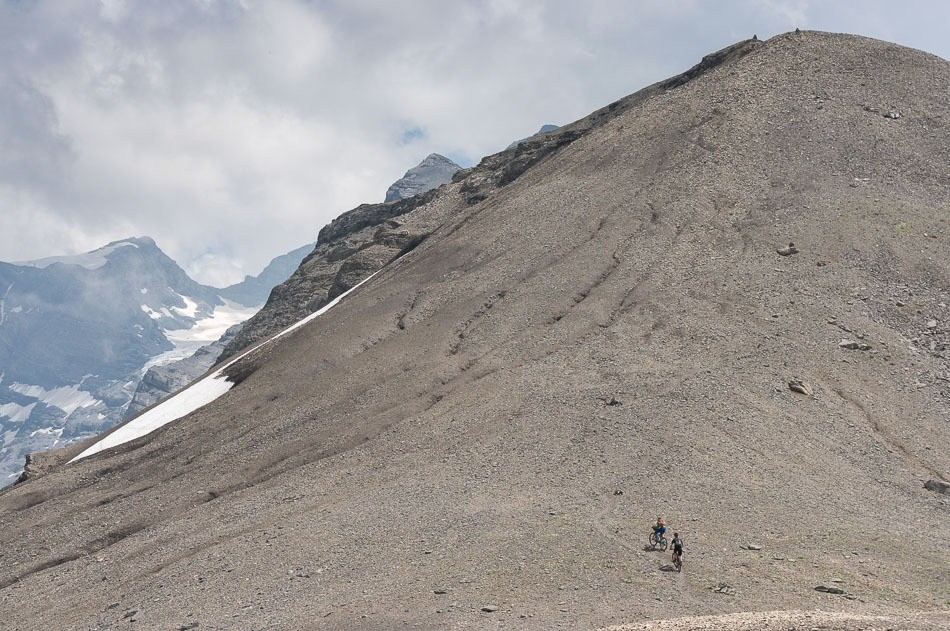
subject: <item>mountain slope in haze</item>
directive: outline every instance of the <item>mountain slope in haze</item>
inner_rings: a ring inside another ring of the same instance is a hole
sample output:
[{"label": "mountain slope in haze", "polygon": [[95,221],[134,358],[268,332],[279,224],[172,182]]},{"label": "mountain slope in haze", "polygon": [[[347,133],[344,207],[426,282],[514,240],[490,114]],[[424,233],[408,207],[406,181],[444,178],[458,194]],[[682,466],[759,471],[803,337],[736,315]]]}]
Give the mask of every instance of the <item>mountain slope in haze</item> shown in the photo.
[{"label": "mountain slope in haze", "polygon": [[258,307],[266,302],[269,295],[274,286],[286,280],[297,268],[306,255],[312,251],[315,246],[314,242],[272,259],[260,274],[256,276],[247,275],[243,281],[219,290],[219,294],[224,298],[246,306]]},{"label": "mountain slope in haze", "polygon": [[0,486],[13,482],[23,467],[25,454],[71,444],[109,428],[124,418],[127,404],[139,410],[168,394],[161,389],[182,387],[209,368],[236,331],[211,350],[200,351],[199,347],[214,342],[225,330],[251,316],[266,300],[270,287],[286,278],[313,247],[309,245],[274,259],[260,275],[221,290],[196,283],[147,236],[114,242],[88,253],[12,264],[0,263],[0,423]]},{"label": "mountain slope in haze", "polygon": [[6,485],[22,470],[24,454],[68,444],[96,434],[117,422],[140,377],[141,368],[153,358],[174,350],[199,320],[207,320],[228,310],[214,289],[196,283],[155,245],[153,239],[145,237],[116,241],[89,253],[13,264],[0,263],[0,437],[0,480]]},{"label": "mountain slope in haze", "polygon": [[[254,628],[553,627],[587,628],[673,616],[782,609],[822,609],[849,613],[928,611],[946,620],[948,553],[938,543],[950,535],[947,496],[923,486],[926,479],[946,480],[950,462],[948,367],[950,280],[948,141],[950,64],[932,55],[861,37],[805,32],[733,45],[678,77],[656,84],[549,135],[488,158],[411,209],[380,220],[375,231],[427,234],[325,314],[237,361],[227,371],[235,387],[211,404],[140,439],[65,466],[82,445],[48,455],[49,473],[0,493],[0,597],[10,628],[153,626]],[[683,574],[669,572],[667,555],[644,548],[649,525],[658,513],[683,534],[688,550]],[[394,209],[363,209],[335,225],[359,232]],[[814,590],[839,585],[840,595]]]}]

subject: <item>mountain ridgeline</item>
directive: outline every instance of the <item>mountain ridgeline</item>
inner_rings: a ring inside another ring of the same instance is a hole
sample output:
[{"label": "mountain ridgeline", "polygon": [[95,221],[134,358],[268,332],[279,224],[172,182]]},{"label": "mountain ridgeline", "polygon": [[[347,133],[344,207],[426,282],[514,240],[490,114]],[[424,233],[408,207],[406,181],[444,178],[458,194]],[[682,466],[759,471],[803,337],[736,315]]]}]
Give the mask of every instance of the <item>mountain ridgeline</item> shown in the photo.
[{"label": "mountain ridgeline", "polygon": [[[44,471],[0,493],[0,596],[9,628],[201,628],[596,628],[628,621],[743,611],[831,610],[845,628],[945,629],[949,554],[937,543],[950,537],[946,491],[950,466],[950,133],[950,64],[941,58],[876,40],[805,31],[741,42],[706,57],[695,67],[462,170],[441,188],[388,204],[360,206],[322,229],[315,249],[244,330],[246,347],[356,287],[322,315],[242,356],[224,369],[233,388],[198,410],[139,438],[69,464],[91,441],[44,455]],[[669,556],[646,545],[649,526],[660,513],[688,545],[682,575],[670,570]],[[775,616],[765,629],[791,628]]]}]

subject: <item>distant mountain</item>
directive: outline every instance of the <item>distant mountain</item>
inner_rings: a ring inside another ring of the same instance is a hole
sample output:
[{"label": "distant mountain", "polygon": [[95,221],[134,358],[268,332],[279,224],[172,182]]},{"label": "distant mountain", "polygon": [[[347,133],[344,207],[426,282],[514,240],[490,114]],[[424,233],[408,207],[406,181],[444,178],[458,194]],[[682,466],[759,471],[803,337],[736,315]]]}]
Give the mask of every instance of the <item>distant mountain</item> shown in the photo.
[{"label": "distant mountain", "polygon": [[559,129],[559,125],[545,124],[534,135],[514,141],[505,149],[511,149],[528,140],[536,139],[540,136]]},{"label": "distant mountain", "polygon": [[265,303],[273,287],[287,279],[297,268],[306,255],[313,251],[315,244],[310,243],[285,254],[274,258],[258,276],[246,276],[242,282],[219,290],[219,296],[246,306],[259,306]]},{"label": "distant mountain", "polygon": [[[312,248],[310,244],[273,260],[261,274],[222,290],[196,283],[148,237],[141,237],[117,241],[85,254],[0,264],[0,487],[13,481],[27,453],[63,446],[103,431],[122,419],[135,392],[135,405],[143,407],[166,395],[159,384],[175,390],[206,370],[238,327],[264,303],[271,287],[287,277]],[[191,356],[201,347],[216,342],[230,327],[232,332],[221,345],[208,350],[207,367],[202,353],[182,366],[155,373],[149,371]],[[149,377],[144,388],[140,383],[144,372]]]},{"label": "distant mountain", "polygon": [[385,203],[399,201],[430,190],[451,182],[453,175],[462,168],[446,157],[433,153],[428,156],[418,165],[408,170],[404,176],[389,187],[385,199]]},{"label": "distant mountain", "polygon": [[[243,321],[228,328],[221,337],[197,349],[192,355],[149,367],[138,384],[123,417],[129,418],[185,386],[212,367],[229,342],[236,336],[243,326]],[[313,251],[315,244],[307,244],[288,253],[274,258],[258,276],[246,276],[243,282],[218,290],[222,298],[257,309],[266,301],[273,287],[286,280],[297,268],[306,255]]]}]

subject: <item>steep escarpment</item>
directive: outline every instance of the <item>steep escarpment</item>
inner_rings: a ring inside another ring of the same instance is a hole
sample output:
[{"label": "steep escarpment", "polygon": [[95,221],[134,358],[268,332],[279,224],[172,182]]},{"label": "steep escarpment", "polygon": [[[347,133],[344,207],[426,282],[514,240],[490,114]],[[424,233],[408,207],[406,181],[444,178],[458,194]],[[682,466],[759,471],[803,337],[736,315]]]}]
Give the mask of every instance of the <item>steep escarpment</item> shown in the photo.
[{"label": "steep escarpment", "polygon": [[[727,622],[786,625],[939,624],[947,603],[947,552],[934,543],[950,536],[946,497],[939,491],[950,467],[946,370],[950,295],[950,154],[950,63],[920,52],[865,38],[807,32],[775,37],[668,90],[659,86],[546,137],[535,161],[492,157],[414,209],[382,219],[429,235],[366,282],[322,315],[240,359],[225,370],[237,384],[219,399],[153,433],[74,463],[36,462],[47,473],[0,493],[0,601],[9,627],[374,628],[590,628],[680,616],[819,609],[841,614],[731,617]],[[670,571],[669,556],[646,546],[647,527],[659,513],[685,537],[687,557],[682,574]]]}]

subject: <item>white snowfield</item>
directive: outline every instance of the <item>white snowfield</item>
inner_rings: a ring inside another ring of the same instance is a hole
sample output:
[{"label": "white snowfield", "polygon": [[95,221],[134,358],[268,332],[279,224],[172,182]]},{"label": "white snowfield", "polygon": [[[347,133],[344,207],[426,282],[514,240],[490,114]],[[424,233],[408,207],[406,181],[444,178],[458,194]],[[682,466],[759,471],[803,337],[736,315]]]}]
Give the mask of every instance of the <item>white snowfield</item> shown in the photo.
[{"label": "white snowfield", "polygon": [[101,402],[89,393],[80,389],[80,385],[63,386],[49,390],[37,385],[15,383],[10,386],[10,390],[36,399],[50,406],[56,407],[62,410],[68,415],[78,409],[93,406]]},{"label": "white snowfield", "polygon": [[171,422],[181,418],[210,403],[229,391],[234,384],[227,379],[223,372],[233,364],[262,347],[308,323],[326,312],[378,273],[376,272],[336,298],[320,309],[280,332],[261,344],[240,355],[215,372],[197,381],[121,426],[70,460],[70,463],[141,437]]},{"label": "white snowfield", "polygon": [[14,263],[14,265],[35,267],[38,268],[45,268],[55,263],[60,263],[70,265],[77,265],[86,269],[91,270],[98,269],[107,263],[109,254],[122,247],[132,247],[139,248],[137,244],[127,241],[122,241],[98,249],[87,253],[65,256],[61,256],[51,257],[29,261],[23,261]]},{"label": "white snowfield", "polygon": [[[247,320],[259,310],[260,306],[248,307],[223,299],[224,304],[216,307],[210,317],[197,320],[194,326],[188,329],[170,330],[163,330],[165,337],[174,345],[173,349],[152,358],[141,368],[142,375],[150,368],[154,366],[161,366],[190,356],[201,347],[216,341],[222,336],[229,327]],[[143,305],[143,311],[147,308]],[[162,314],[156,314],[160,318]]]}]

